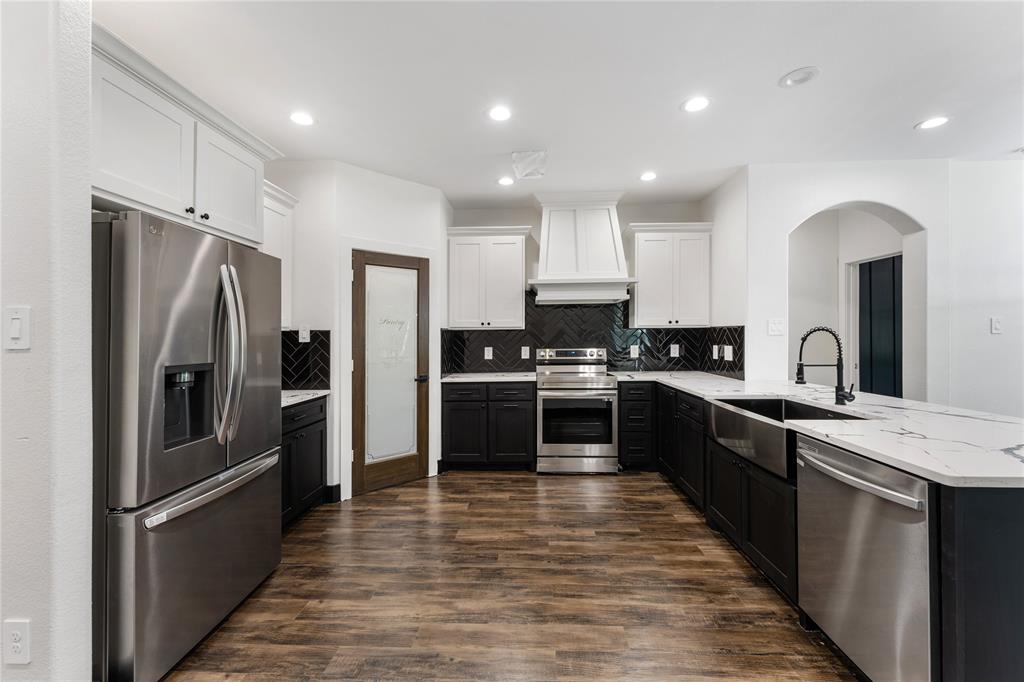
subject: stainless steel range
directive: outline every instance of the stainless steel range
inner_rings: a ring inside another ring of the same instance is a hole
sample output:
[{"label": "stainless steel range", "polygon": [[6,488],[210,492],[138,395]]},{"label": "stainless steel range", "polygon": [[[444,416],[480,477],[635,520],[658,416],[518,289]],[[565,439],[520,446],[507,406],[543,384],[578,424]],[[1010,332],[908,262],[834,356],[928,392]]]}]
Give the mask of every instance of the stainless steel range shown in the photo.
[{"label": "stainless steel range", "polygon": [[618,432],[617,378],[607,373],[607,351],[601,347],[576,349],[537,349],[537,392],[538,426],[537,471],[543,473],[618,473]]}]

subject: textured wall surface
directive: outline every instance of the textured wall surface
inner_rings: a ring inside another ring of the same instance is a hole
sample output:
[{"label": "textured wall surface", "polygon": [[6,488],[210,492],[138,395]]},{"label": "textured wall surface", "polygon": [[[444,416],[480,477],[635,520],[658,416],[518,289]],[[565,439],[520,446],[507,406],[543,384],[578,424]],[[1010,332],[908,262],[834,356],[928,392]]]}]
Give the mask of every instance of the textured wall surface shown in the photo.
[{"label": "textured wall surface", "polygon": [[[628,304],[539,306],[535,302],[535,295],[528,293],[526,305],[526,325],[524,330],[441,330],[442,373],[461,372],[529,371],[535,368],[534,350],[540,348],[605,347],[609,353],[609,365],[612,369],[656,371],[709,371],[739,377],[743,377],[743,327],[685,328],[627,328]],[[733,362],[711,360],[712,343],[733,345],[735,354]],[[634,360],[629,357],[629,347],[634,344],[640,346],[640,357]],[[670,344],[680,344],[680,358],[670,357]],[[530,346],[530,359],[521,359],[521,346]],[[493,348],[493,360],[484,360],[484,347]]]}]

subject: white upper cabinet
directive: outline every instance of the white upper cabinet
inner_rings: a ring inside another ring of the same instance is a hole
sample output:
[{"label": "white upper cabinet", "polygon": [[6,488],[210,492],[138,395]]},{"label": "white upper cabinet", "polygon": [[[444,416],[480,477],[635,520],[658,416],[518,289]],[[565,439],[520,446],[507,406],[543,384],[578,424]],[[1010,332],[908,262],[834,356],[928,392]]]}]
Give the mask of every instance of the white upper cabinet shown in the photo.
[{"label": "white upper cabinet", "polygon": [[293,221],[293,213],[298,199],[281,188],[269,182],[264,182],[263,203],[263,241],[260,250],[281,260],[281,297],[282,328],[289,329],[292,325],[293,237],[294,232]]},{"label": "white upper cabinet", "polygon": [[139,209],[179,221],[191,221],[192,226],[255,246],[263,240],[263,164],[281,156],[279,152],[206,104],[101,27],[93,25],[92,136],[92,180],[95,207],[114,210]]},{"label": "white upper cabinet", "polygon": [[663,223],[659,224],[631,224],[630,229],[634,242],[634,264],[636,281],[630,306],[630,327],[679,327],[708,326],[710,322],[710,237],[711,223]]},{"label": "white upper cabinet", "polygon": [[261,242],[263,238],[262,210],[264,202],[263,193],[264,173],[263,162],[253,154],[223,135],[200,123],[196,133],[195,188],[196,221],[254,242]]},{"label": "white upper cabinet", "polygon": [[191,218],[188,208],[193,207],[195,119],[182,109],[102,59],[94,59],[92,77],[92,178],[93,186],[184,218]]},{"label": "white upper cabinet", "polygon": [[517,227],[451,228],[449,240],[449,328],[458,329],[522,329],[525,325],[525,239],[530,227]]}]

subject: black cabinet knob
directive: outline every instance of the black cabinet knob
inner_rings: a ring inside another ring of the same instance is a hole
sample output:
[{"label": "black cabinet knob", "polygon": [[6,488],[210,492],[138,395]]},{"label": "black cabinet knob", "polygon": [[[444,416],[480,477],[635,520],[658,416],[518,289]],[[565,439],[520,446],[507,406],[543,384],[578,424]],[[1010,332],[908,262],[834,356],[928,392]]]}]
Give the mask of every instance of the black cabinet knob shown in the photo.
[{"label": "black cabinet knob", "polygon": [[208,220],[210,217],[208,213],[204,213],[200,215],[200,218],[203,220]]},{"label": "black cabinet knob", "polygon": [[489,322],[485,323],[489,326],[491,325],[491,322]]},{"label": "black cabinet knob", "polygon": [[481,322],[481,326],[483,326],[486,324],[483,322]]},{"label": "black cabinet knob", "polygon": [[186,214],[194,214],[196,209],[192,206],[190,206],[185,209]]}]

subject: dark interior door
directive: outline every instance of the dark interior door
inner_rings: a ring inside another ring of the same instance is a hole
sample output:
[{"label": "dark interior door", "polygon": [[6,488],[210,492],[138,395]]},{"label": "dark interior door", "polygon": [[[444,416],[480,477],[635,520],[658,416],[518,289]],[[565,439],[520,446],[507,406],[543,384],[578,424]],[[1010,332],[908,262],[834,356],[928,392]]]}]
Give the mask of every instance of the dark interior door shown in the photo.
[{"label": "dark interior door", "polygon": [[859,264],[859,374],[861,389],[868,392],[902,398],[902,255],[891,257]]}]

